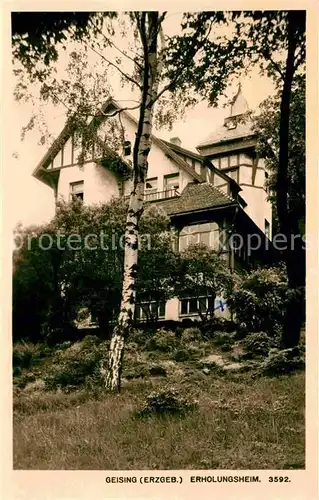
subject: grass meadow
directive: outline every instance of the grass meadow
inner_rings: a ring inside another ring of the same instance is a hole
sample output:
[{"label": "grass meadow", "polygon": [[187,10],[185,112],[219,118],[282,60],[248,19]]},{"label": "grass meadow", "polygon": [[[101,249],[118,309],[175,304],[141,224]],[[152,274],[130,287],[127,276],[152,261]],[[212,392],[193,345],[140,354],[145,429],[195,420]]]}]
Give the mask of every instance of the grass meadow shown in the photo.
[{"label": "grass meadow", "polygon": [[[191,367],[173,378],[155,377],[125,381],[120,395],[106,395],[103,390],[91,392],[83,387],[69,393],[58,391],[19,391],[14,396],[13,428],[14,432],[13,447],[14,469],[70,470],[175,469],[304,469],[305,440],[304,429],[304,399],[305,385],[304,372],[272,378],[262,377],[251,377],[249,373],[223,374],[214,373],[209,376]],[[134,413],[148,393],[164,385],[173,386],[183,394],[197,398],[198,408],[184,416],[153,416],[138,419]]]}]

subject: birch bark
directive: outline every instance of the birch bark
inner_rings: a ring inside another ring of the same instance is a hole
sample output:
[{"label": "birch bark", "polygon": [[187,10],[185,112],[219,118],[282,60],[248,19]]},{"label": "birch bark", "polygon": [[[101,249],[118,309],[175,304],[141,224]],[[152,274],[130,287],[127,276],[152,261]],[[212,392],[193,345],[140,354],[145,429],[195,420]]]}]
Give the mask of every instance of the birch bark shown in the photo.
[{"label": "birch bark", "polygon": [[124,255],[124,267],[121,306],[117,323],[112,335],[109,353],[108,365],[105,382],[106,388],[113,392],[119,392],[121,387],[121,375],[125,341],[130,331],[134,315],[136,292],[139,222],[143,212],[144,192],[144,183],[147,175],[148,165],[148,157],[151,146],[151,139],[154,103],[158,90],[160,71],[160,63],[158,55],[158,45],[157,41],[160,30],[159,16],[157,12],[141,13],[138,24],[144,52],[144,66],[139,120],[133,154],[133,187],[131,191],[126,223]]}]

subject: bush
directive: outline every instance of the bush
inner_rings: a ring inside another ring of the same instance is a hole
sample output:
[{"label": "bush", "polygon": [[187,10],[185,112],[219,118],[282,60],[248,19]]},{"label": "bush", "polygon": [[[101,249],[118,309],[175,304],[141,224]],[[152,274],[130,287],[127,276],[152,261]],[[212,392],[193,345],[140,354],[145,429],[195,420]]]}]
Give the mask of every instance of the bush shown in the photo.
[{"label": "bush", "polygon": [[50,370],[44,378],[46,388],[50,390],[60,388],[74,388],[85,383],[88,377],[97,377],[99,373],[101,359],[105,356],[108,349],[108,342],[100,342],[97,346],[95,339],[88,335],[87,340],[83,339],[83,341],[75,343],[62,352],[62,350],[56,351]]},{"label": "bush", "polygon": [[302,370],[305,366],[304,351],[298,348],[299,347],[282,350],[274,349],[270,351],[268,358],[264,361],[259,370],[260,374],[270,376],[276,376],[291,373],[297,370]]},{"label": "bush", "polygon": [[188,401],[184,398],[174,389],[163,389],[156,392],[152,392],[147,398],[141,410],[137,412],[137,416],[142,417],[153,415],[182,415],[191,410],[195,409],[197,406],[197,402],[193,401]]},{"label": "bush", "polygon": [[50,349],[48,349],[45,345],[22,342],[14,344],[12,353],[13,359],[13,367],[28,368],[33,364],[38,364],[41,358],[51,353]]},{"label": "bush", "polygon": [[238,324],[245,325],[246,330],[254,332],[264,331],[271,336],[277,335],[282,325],[287,297],[287,281],[286,274],[282,267],[272,268],[260,268],[246,275],[240,285],[232,294],[228,300],[228,304],[235,316]]},{"label": "bush", "polygon": [[146,349],[151,351],[158,350],[163,352],[167,352],[172,351],[177,347],[179,342],[174,333],[169,331],[158,330],[155,335],[146,342],[145,347]]},{"label": "bush", "polygon": [[216,317],[211,320],[206,322],[201,325],[202,337],[208,339],[212,339],[216,333],[221,331],[225,333],[230,333],[234,331],[237,325],[231,320],[221,317],[220,318]]},{"label": "bush", "polygon": [[267,356],[271,346],[271,340],[267,334],[263,332],[258,333],[253,333],[247,336],[242,342],[242,344],[247,354],[251,356]]},{"label": "bush", "polygon": [[234,342],[234,337],[232,334],[220,332],[215,332],[213,339],[212,339],[215,345],[220,346],[226,350],[230,350]]},{"label": "bush", "polygon": [[199,340],[202,338],[202,334],[199,328],[193,327],[189,327],[191,328],[186,328],[182,334],[181,338],[182,342],[183,342],[187,343],[195,340]]},{"label": "bush", "polygon": [[36,380],[36,376],[32,373],[24,373],[26,374],[22,374],[14,379],[14,385],[20,388],[21,389],[23,389],[28,383],[33,382]]},{"label": "bush", "polygon": [[149,370],[146,364],[141,362],[138,362],[131,364],[128,366],[124,366],[123,373],[123,377],[129,380],[130,379],[144,378],[149,375]]},{"label": "bush", "polygon": [[145,344],[150,338],[150,333],[147,331],[135,329],[130,332],[130,333],[128,337],[128,341],[129,343],[131,342],[136,344],[142,347],[146,345]]}]

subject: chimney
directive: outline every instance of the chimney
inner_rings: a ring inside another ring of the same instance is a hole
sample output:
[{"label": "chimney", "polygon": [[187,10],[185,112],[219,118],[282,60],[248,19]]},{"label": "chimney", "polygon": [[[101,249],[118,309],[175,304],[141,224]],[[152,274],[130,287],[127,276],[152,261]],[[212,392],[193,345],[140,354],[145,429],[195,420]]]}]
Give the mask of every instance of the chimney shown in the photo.
[{"label": "chimney", "polygon": [[170,143],[171,143],[177,146],[181,147],[181,142],[180,138],[176,136],[177,137],[174,137],[170,138]]}]

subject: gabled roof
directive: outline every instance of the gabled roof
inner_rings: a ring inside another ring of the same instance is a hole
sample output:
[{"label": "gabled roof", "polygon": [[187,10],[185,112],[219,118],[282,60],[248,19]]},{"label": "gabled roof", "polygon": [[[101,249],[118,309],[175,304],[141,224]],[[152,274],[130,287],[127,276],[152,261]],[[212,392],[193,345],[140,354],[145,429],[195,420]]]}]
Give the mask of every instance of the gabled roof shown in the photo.
[{"label": "gabled roof", "polygon": [[[75,123],[68,122],[63,129],[56,140],[53,143],[32,173],[33,176],[49,184],[46,180],[46,172],[43,172],[48,166],[61,148],[71,136],[76,128]],[[191,166],[181,158],[163,141],[152,134],[151,136],[152,142],[158,146],[164,153],[179,165],[181,169],[188,173],[192,178],[198,182],[202,182],[204,180],[201,175],[197,174]],[[103,112],[111,105],[120,108],[120,107],[116,101],[110,98],[106,102],[103,106]],[[136,125],[138,124],[137,120],[132,115],[125,110],[121,113],[124,115]],[[114,156],[114,151],[108,149],[109,153]]]},{"label": "gabled roof", "polygon": [[255,135],[253,131],[251,122],[247,120],[246,122],[242,121],[237,124],[236,128],[232,129],[228,129],[225,125],[223,125],[214,130],[204,141],[197,146],[198,151],[206,146],[212,145],[216,145],[222,142],[227,142],[245,138],[251,136]]},{"label": "gabled roof", "polygon": [[205,161],[205,157],[195,152],[189,150],[183,147],[166,140],[162,140],[162,142],[163,142],[174,151],[178,153],[184,154],[186,157],[186,155],[197,160],[201,162]]},{"label": "gabled roof", "polygon": [[237,204],[236,200],[222,192],[220,189],[207,182],[204,182],[199,184],[193,183],[189,183],[184,189],[180,196],[175,198],[172,198],[158,202],[149,202],[156,204],[156,206],[163,208],[168,215],[175,215],[190,212],[233,204]]}]

